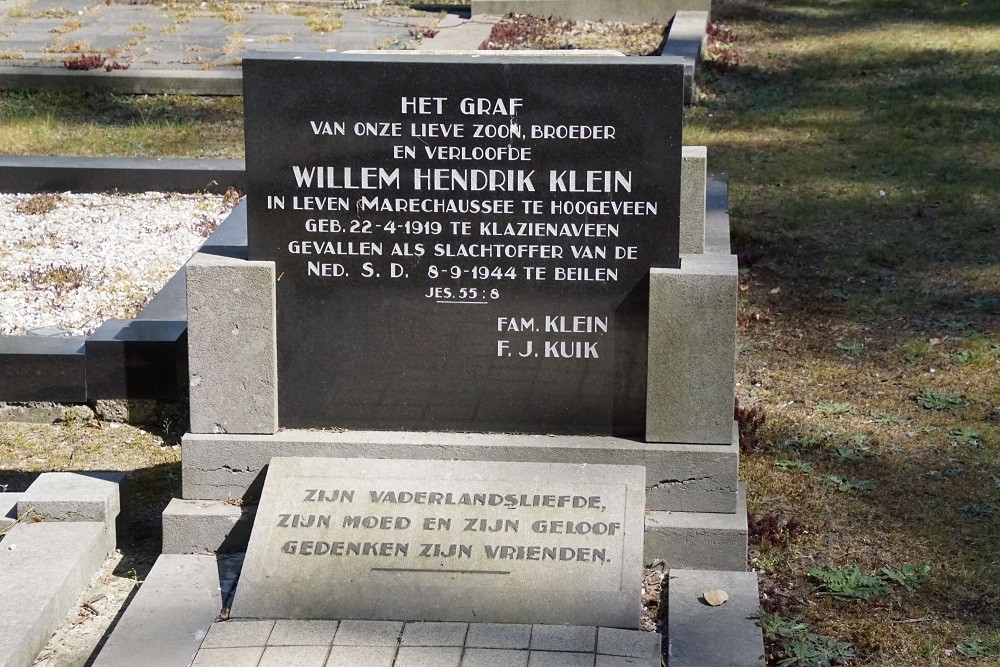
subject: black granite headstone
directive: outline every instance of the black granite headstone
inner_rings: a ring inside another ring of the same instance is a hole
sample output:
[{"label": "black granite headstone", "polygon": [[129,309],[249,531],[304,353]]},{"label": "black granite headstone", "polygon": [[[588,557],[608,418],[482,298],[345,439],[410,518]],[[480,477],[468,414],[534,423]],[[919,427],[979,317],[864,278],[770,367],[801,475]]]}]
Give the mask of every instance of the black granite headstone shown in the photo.
[{"label": "black granite headstone", "polygon": [[243,62],[250,259],[276,261],[279,421],[283,427],[640,435],[644,429],[649,267],[678,267],[682,65],[665,59],[327,55],[267,55],[250,56]]}]

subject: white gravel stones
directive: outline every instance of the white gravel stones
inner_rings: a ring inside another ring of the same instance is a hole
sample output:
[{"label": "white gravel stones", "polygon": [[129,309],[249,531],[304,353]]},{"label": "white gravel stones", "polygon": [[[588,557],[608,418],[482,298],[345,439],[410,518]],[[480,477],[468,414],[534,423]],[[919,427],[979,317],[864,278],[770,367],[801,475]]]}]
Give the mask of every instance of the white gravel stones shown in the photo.
[{"label": "white gravel stones", "polygon": [[109,318],[131,318],[136,314],[199,247],[228,212],[222,196],[148,192],[141,194],[76,194],[44,195],[0,194],[0,334],[24,334],[30,330],[54,327],[76,334],[90,334]]}]

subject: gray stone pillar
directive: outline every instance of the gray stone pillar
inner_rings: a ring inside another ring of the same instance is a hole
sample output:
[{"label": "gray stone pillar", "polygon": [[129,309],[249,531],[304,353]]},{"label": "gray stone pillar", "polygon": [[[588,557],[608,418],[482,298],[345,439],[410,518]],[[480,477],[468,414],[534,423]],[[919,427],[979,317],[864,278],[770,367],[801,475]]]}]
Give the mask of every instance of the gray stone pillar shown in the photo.
[{"label": "gray stone pillar", "polygon": [[200,253],[187,262],[187,290],[191,433],[274,434],[278,427],[276,332],[275,309],[275,271],[273,262],[250,261]]},{"label": "gray stone pillar", "polygon": [[728,444],[732,442],[733,404],[734,400],[738,271],[736,255],[712,254],[682,255],[680,269],[651,269],[646,438],[648,442],[664,442],[698,444]]}]

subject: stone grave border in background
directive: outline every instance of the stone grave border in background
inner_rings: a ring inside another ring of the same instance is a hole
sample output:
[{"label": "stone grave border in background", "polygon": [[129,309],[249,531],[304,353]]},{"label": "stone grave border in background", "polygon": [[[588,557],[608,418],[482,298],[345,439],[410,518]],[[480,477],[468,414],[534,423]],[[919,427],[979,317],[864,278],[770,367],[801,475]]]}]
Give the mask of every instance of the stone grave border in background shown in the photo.
[{"label": "stone grave border in background", "polygon": [[73,472],[41,473],[23,493],[0,493],[0,618],[0,665],[15,667],[31,665],[109,555],[116,551],[117,527],[123,523],[119,489],[125,473]]}]

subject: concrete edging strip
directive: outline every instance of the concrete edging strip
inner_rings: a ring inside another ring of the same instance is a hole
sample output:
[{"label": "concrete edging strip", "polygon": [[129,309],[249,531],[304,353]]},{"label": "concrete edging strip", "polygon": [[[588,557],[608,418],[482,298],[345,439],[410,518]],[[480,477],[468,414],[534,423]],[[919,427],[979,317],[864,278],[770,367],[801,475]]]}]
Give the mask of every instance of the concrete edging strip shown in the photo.
[{"label": "concrete edging strip", "polygon": [[245,190],[244,160],[240,159],[189,158],[58,157],[1,155],[0,160],[0,192],[13,193],[29,193],[66,191],[85,192],[117,191],[122,192],[164,191],[185,192],[224,192],[230,186]]},{"label": "concrete edging strip", "polygon": [[87,71],[72,71],[60,68],[0,66],[0,90],[28,89],[60,92],[65,91],[110,92],[129,94],[182,94],[228,96],[242,95],[242,69],[227,71],[181,70],[146,70],[138,69],[120,70],[110,74],[102,69]]}]

